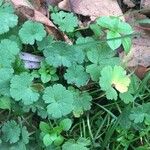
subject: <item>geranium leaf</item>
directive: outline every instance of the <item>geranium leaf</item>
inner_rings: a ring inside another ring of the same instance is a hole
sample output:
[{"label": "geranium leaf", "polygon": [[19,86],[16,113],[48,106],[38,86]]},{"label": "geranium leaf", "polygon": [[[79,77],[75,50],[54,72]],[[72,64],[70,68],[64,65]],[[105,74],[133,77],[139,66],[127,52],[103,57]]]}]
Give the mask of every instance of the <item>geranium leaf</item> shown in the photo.
[{"label": "geranium leaf", "polygon": [[116,93],[115,89],[119,91],[121,93],[127,92],[128,91],[129,83],[130,85],[130,80],[128,76],[126,75],[126,71],[120,66],[114,66],[114,68],[111,67],[111,66],[107,66],[103,68],[101,72],[101,75],[99,83],[101,87],[102,90],[106,91],[106,95],[108,99],[112,99],[111,93],[113,95],[115,95],[113,97],[116,101],[117,97],[117,91]]},{"label": "geranium leaf", "polygon": [[84,58],[84,53],[79,49],[75,49],[74,47],[67,44],[63,42],[56,42],[54,43],[48,48],[44,50],[44,55],[46,58],[46,62],[50,65],[54,66],[55,67],[64,66],[69,67],[73,64],[75,63],[79,63],[79,64],[83,62]]},{"label": "geranium leaf", "polygon": [[89,75],[84,71],[84,67],[80,65],[74,65],[70,67],[69,67],[66,72],[64,76],[68,83],[70,84],[74,84],[78,87],[86,85],[89,79]]},{"label": "geranium leaf", "polygon": [[4,5],[3,3],[3,6],[1,1],[0,12],[0,34],[2,34],[9,31],[11,27],[12,28],[15,27],[17,25],[18,21],[18,16],[14,14],[13,8],[10,4],[8,5]]},{"label": "geranium leaf", "polygon": [[6,142],[15,143],[18,141],[19,141],[19,139],[21,132],[19,125],[13,120],[5,122],[2,128],[3,137]]},{"label": "geranium leaf", "polygon": [[55,24],[59,25],[59,27],[62,31],[67,32],[73,32],[76,27],[78,26],[78,22],[77,17],[74,16],[73,13],[69,13],[61,11],[57,13],[52,13],[51,16]]},{"label": "geranium leaf", "polygon": [[54,118],[60,118],[67,115],[67,114],[71,113],[71,112],[73,109],[73,101],[74,101],[72,93],[70,91],[66,90],[67,89],[60,84],[56,84],[51,87],[47,87],[44,92],[43,99],[47,105],[47,110],[48,114],[52,116]]},{"label": "geranium leaf", "polygon": [[39,94],[35,91],[33,90],[32,85],[33,77],[29,74],[25,72],[26,73],[22,73],[19,75],[15,75],[11,80],[10,91],[11,95],[15,100],[16,101],[22,101],[25,105],[29,105],[37,101],[39,97]]},{"label": "geranium leaf", "polygon": [[46,35],[46,31],[44,30],[44,26],[40,23],[35,22],[31,21],[26,21],[22,26],[22,27],[19,31],[19,35],[21,39],[24,44],[28,44],[32,45],[35,43],[35,39],[37,41],[42,41],[42,40]]}]

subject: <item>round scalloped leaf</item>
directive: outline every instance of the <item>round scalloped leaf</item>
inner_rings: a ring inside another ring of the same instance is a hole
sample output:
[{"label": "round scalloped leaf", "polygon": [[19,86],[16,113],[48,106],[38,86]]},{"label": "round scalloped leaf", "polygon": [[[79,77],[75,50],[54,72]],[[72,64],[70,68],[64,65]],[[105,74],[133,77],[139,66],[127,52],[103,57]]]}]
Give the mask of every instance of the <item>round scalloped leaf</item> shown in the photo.
[{"label": "round scalloped leaf", "polygon": [[76,27],[78,26],[78,22],[77,17],[72,14],[74,13],[69,13],[62,11],[61,11],[57,13],[53,13],[51,14],[51,18],[52,18],[54,23],[58,25],[60,29],[61,30],[65,32],[73,32],[75,28]]},{"label": "round scalloped leaf", "polygon": [[128,89],[130,82],[130,78],[126,75],[126,71],[120,66],[115,66],[113,70],[112,82],[112,86],[113,84],[115,88],[121,93],[127,92],[128,90]]},{"label": "round scalloped leaf", "polygon": [[22,26],[22,27],[19,31],[19,35],[21,39],[24,44],[28,44],[32,45],[36,42],[34,41],[42,41],[42,40],[46,35],[46,30],[45,32],[44,27],[41,23],[30,21],[26,21]]},{"label": "round scalloped leaf", "polygon": [[73,65],[73,66],[68,68],[66,73],[65,73],[64,77],[67,81],[69,84],[74,84],[78,87],[80,87],[86,85],[89,79],[89,75],[84,71],[84,67],[80,65]]},{"label": "round scalloped leaf", "polygon": [[64,143],[62,147],[62,150],[71,150],[69,149],[74,150],[88,150],[90,149],[86,147],[89,145],[89,142],[90,144],[89,140],[83,138],[79,138],[76,142],[74,139],[71,139]]},{"label": "round scalloped leaf", "polygon": [[[113,69],[111,66],[107,66],[103,68],[101,72],[101,75],[99,83],[101,87],[102,90],[105,91],[106,91],[106,97],[109,99],[115,99],[116,101],[117,97],[117,93],[116,90],[117,90],[121,93],[127,92],[128,90],[128,89],[130,82],[130,78],[126,75],[126,71],[120,66],[115,66]],[[115,86],[115,90],[114,88]],[[112,95],[114,96],[111,96]]]},{"label": "round scalloped leaf", "polygon": [[44,55],[46,58],[46,62],[50,65],[54,66],[55,67],[64,66],[69,67],[73,64],[75,63],[79,63],[79,64],[83,62],[84,58],[84,54],[79,48],[79,50],[74,48],[74,47],[67,44],[63,42],[59,42],[61,41],[53,43],[51,46],[50,46],[44,50]]},{"label": "round scalloped leaf", "polygon": [[15,27],[17,25],[18,21],[18,16],[14,14],[12,6],[3,4],[3,5],[0,6],[0,34],[2,34],[8,32],[10,29],[11,28]]},{"label": "round scalloped leaf", "polygon": [[20,136],[21,132],[19,125],[13,120],[5,122],[3,126],[2,127],[3,138],[5,142],[16,143],[18,141],[19,141]]},{"label": "round scalloped leaf", "polygon": [[6,39],[5,39],[1,41],[0,46],[0,66],[5,67],[11,67],[11,64],[15,61],[15,57],[19,52],[20,51],[18,46],[16,42]]},{"label": "round scalloped leaf", "polygon": [[41,51],[42,51],[50,46],[51,46],[51,45],[54,41],[53,42],[53,37],[49,35],[45,37],[44,37],[42,41],[37,41],[38,50]]},{"label": "round scalloped leaf", "polygon": [[14,70],[10,68],[1,68],[0,71],[0,95],[9,96],[10,96],[10,90],[9,92],[10,86],[10,81],[13,75]]},{"label": "round scalloped leaf", "polygon": [[77,91],[73,92],[74,97],[74,101],[73,106],[74,106],[73,111],[73,113],[75,117],[79,117],[86,111],[90,110],[91,108],[92,102],[91,104],[92,98],[89,94],[90,93],[84,92],[82,93],[76,90]]},{"label": "round scalloped leaf", "polygon": [[32,85],[33,77],[29,74],[25,72],[19,75],[15,75],[11,80],[10,91],[11,96],[16,100],[14,101],[21,101],[25,104],[23,105],[29,105],[37,101],[39,97],[39,94],[33,90]]},{"label": "round scalloped leaf", "polygon": [[92,65],[88,65],[86,68],[86,72],[90,74],[92,80],[94,81],[98,81],[100,76],[100,72],[102,68],[103,67],[101,67],[96,64],[90,64]]},{"label": "round scalloped leaf", "polygon": [[48,105],[47,106],[47,110],[48,114],[52,116],[54,118],[60,118],[69,114],[73,109],[73,101],[74,101],[72,92],[68,90],[66,90],[66,88],[60,84],[56,84],[51,87],[47,87],[44,92],[43,99]]}]

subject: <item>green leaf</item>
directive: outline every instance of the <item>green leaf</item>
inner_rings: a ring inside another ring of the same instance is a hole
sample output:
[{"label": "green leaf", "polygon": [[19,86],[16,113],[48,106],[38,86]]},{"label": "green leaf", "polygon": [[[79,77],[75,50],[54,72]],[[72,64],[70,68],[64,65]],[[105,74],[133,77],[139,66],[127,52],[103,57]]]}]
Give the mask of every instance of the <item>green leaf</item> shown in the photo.
[{"label": "green leaf", "polygon": [[10,67],[11,69],[11,65],[15,60],[15,56],[19,53],[19,49],[17,43],[13,41],[6,39],[2,40],[1,39],[0,48],[0,66],[3,67]]},{"label": "green leaf", "polygon": [[102,33],[102,28],[97,24],[91,24],[90,27],[91,31],[92,30],[96,37],[99,37]]},{"label": "green leaf", "polygon": [[0,109],[6,109],[11,110],[11,99],[8,97],[1,97],[0,100]]},{"label": "green leaf", "polygon": [[131,121],[129,117],[130,115],[131,108],[132,107],[128,106],[124,108],[121,114],[121,117],[119,123],[123,130],[124,129],[129,129],[131,126]]},{"label": "green leaf", "polygon": [[21,39],[24,44],[28,44],[32,45],[35,43],[35,39],[37,41],[42,41],[42,40],[46,35],[46,30],[45,32],[44,27],[41,23],[30,21],[26,21],[22,26],[22,27],[19,31],[19,35]]},{"label": "green leaf", "polygon": [[85,92],[81,93],[83,92],[79,92],[79,90],[74,90],[76,91],[71,91],[73,92],[74,100],[73,107],[74,105],[73,109],[73,113],[75,117],[81,117],[79,116],[83,115],[84,112],[90,110],[91,108],[92,102],[91,104],[92,98],[89,94],[90,93]]},{"label": "green leaf", "polygon": [[100,76],[100,72],[104,66],[111,65],[112,67],[116,65],[120,64],[120,59],[117,57],[113,57],[115,56],[115,52],[110,49],[106,44],[104,44],[99,47],[96,48],[98,49],[94,49],[92,50],[87,52],[87,56],[90,62],[94,63],[95,64],[91,64],[87,66],[86,71],[88,73],[90,73],[90,75],[93,81],[98,81]]},{"label": "green leaf", "polygon": [[32,85],[33,77],[29,74],[25,72],[19,75],[15,75],[11,80],[10,91],[11,95],[15,100],[16,101],[21,101],[25,104],[23,105],[29,105],[37,101],[39,97],[39,94],[35,91],[33,90]]},{"label": "green leaf", "polygon": [[74,47],[67,44],[63,42],[59,42],[61,41],[53,43],[50,47],[44,50],[44,55],[46,58],[46,62],[50,65],[56,67],[63,66],[61,65],[68,67],[69,67],[73,64],[75,63],[79,63],[79,64],[83,62],[84,58],[84,53],[79,49],[75,49]]},{"label": "green leaf", "polygon": [[[80,36],[76,41],[76,45],[75,46],[79,45],[82,44],[80,45],[85,44],[83,46],[79,46],[79,48],[85,51],[87,51],[91,50],[96,47],[95,43],[94,43],[95,40],[91,37],[84,37]],[[88,43],[92,42],[95,44],[90,44]]]},{"label": "green leaf", "polygon": [[76,143],[75,140],[71,140],[73,139],[69,140],[63,144],[62,149],[63,150],[71,150],[69,149],[74,150],[88,150],[90,149],[86,147],[89,145],[89,141],[85,140],[84,138],[80,138]]},{"label": "green leaf", "polygon": [[98,64],[99,66],[104,67],[106,65],[112,65],[112,66],[116,65],[120,62],[119,59],[120,58],[114,57],[116,53],[110,49],[108,45],[107,44],[103,44],[100,46],[96,48],[98,49],[94,49],[92,50],[87,52],[87,56],[90,62],[95,63],[93,64]]},{"label": "green leaf", "polygon": [[102,68],[103,67],[101,67],[96,64],[90,64],[92,65],[88,65],[86,68],[86,72],[90,74],[92,80],[94,81],[98,81],[100,76],[100,72]]},{"label": "green leaf", "polygon": [[133,34],[131,33],[133,33],[133,29],[132,28],[129,24],[125,22],[119,21],[117,31],[118,32],[123,35]]},{"label": "green leaf", "polygon": [[[115,50],[121,46],[121,37],[120,39],[116,39],[108,41],[107,42],[111,49],[114,50]],[[117,32],[112,31],[108,31],[107,34],[107,40],[114,38],[118,38],[122,36]]]},{"label": "green leaf", "polygon": [[57,139],[57,135],[55,133],[53,134],[46,134],[43,138],[43,142],[46,147],[52,144],[54,141],[55,140]]},{"label": "green leaf", "polygon": [[54,142],[54,145],[59,146],[63,143],[64,139],[64,137],[60,135],[59,135]]},{"label": "green leaf", "polygon": [[10,142],[12,144],[13,143],[17,143],[15,142],[19,141],[19,139],[21,132],[19,125],[13,120],[5,122],[3,126],[2,127],[3,138],[5,142]]},{"label": "green leaf", "polygon": [[53,13],[52,12],[51,17],[54,23],[58,25],[60,29],[61,30],[65,32],[73,32],[76,27],[78,26],[78,22],[77,17],[72,14],[74,13],[69,13],[62,11],[61,11],[57,13]]},{"label": "green leaf", "polygon": [[131,120],[134,120],[134,123],[142,123],[144,120],[145,116],[145,112],[142,106],[138,106],[138,107],[133,108],[131,113],[129,117],[130,117]]},{"label": "green leaf", "polygon": [[46,123],[42,121],[41,121],[39,126],[40,130],[44,133],[48,133],[52,130],[51,129],[48,123]]},{"label": "green leaf", "polygon": [[22,141],[24,144],[28,144],[29,142],[29,133],[26,127],[27,126],[23,126],[21,130]]},{"label": "green leaf", "polygon": [[72,120],[68,118],[61,120],[61,122],[59,124],[61,128],[65,131],[67,131],[71,128],[72,124]]},{"label": "green leaf", "polygon": [[73,107],[73,96],[71,92],[65,89],[67,88],[64,87],[60,84],[55,84],[57,85],[53,85],[53,87],[47,87],[44,92],[43,99],[44,100],[47,105],[48,103],[47,110],[48,114],[52,116],[54,118],[60,118],[67,115],[68,114],[72,111]]},{"label": "green leaf", "polygon": [[146,125],[147,123],[149,126],[150,120],[150,114],[149,110],[150,106],[150,103],[145,103],[141,105],[140,105],[137,107],[132,108],[131,113],[129,117],[131,117],[129,118],[135,122],[133,123],[142,123],[144,120]]},{"label": "green leaf", "polygon": [[111,66],[107,66],[103,68],[101,72],[100,82],[99,83],[101,87],[102,90],[105,91],[106,91],[106,97],[109,99],[113,99],[117,100],[117,94],[116,90],[117,90],[121,93],[127,92],[128,91],[128,87],[130,83],[130,79],[129,78],[126,74],[126,71],[120,66],[115,66],[113,69]]},{"label": "green leaf", "polygon": [[122,39],[122,43],[124,50],[126,53],[126,54],[129,53],[130,50],[132,45],[132,41],[130,37],[127,37]]},{"label": "green leaf", "polygon": [[101,18],[97,19],[97,24],[104,28],[108,28],[110,30],[114,32],[117,32],[124,35],[133,33],[132,27],[127,23],[122,21],[120,18],[109,16],[111,17],[105,16],[103,17],[99,17]]},{"label": "green leaf", "polygon": [[42,41],[37,41],[38,49],[40,51],[42,51],[50,46],[51,46],[51,45],[54,41],[53,42],[53,37],[49,35],[45,37],[44,37]]},{"label": "green leaf", "polygon": [[57,81],[59,79],[56,73],[57,70],[55,70],[57,69],[48,65],[46,64],[48,63],[42,62],[41,61],[40,69],[38,71],[39,75],[40,73],[41,81],[44,83],[46,83],[50,81]]},{"label": "green leaf", "polygon": [[86,85],[89,79],[89,75],[84,71],[84,67],[80,65],[74,65],[68,68],[66,73],[65,73],[64,77],[67,81],[68,84],[74,84],[78,87],[80,87]]},{"label": "green leaf", "polygon": [[115,89],[111,88],[107,90],[106,93],[106,98],[112,100],[117,100],[118,96],[118,95]]},{"label": "green leaf", "polygon": [[119,19],[115,17],[102,16],[104,17],[99,17],[101,18],[97,19],[97,24],[104,28],[107,28],[114,31],[116,28],[119,22]]},{"label": "green leaf", "polygon": [[124,93],[120,93],[119,96],[122,101],[124,101],[124,103],[129,104],[127,103],[134,102],[134,98],[132,94],[130,92],[126,92]]},{"label": "green leaf", "polygon": [[10,96],[10,81],[12,77],[14,72],[13,69],[7,68],[0,68],[0,95],[9,96]]},{"label": "green leaf", "polygon": [[[13,7],[9,5],[1,5],[0,8],[0,34],[2,34],[8,32],[10,29],[11,28],[15,27],[17,25],[18,21],[18,16],[14,14],[14,11],[10,11],[14,8]],[[2,4],[2,2],[0,3]]]}]

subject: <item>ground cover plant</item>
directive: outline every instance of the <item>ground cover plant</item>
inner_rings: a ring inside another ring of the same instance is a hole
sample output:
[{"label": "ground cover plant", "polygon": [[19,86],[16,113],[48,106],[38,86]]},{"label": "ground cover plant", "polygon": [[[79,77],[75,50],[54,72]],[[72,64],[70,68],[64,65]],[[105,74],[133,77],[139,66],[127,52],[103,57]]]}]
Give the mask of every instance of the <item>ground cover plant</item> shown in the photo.
[{"label": "ground cover plant", "polygon": [[[57,39],[53,36],[47,33],[46,29],[42,23],[31,20],[21,20],[17,15],[12,4],[4,1],[0,0],[0,149],[5,150],[71,150],[123,150],[146,150],[150,149],[150,139],[149,135],[150,129],[150,92],[149,83],[150,75],[149,71],[142,80],[138,78],[134,72],[129,70],[126,65],[119,56],[118,48],[121,47],[126,55],[130,52],[132,44],[132,37],[137,34],[129,24],[123,21],[118,17],[107,16],[101,17],[84,29],[79,27],[78,16],[70,12],[63,11],[53,7],[49,7],[50,17],[53,22],[61,32],[65,34],[72,43]],[[21,60],[21,56],[24,55],[36,55],[39,61],[39,66],[25,65],[26,61]]]}]

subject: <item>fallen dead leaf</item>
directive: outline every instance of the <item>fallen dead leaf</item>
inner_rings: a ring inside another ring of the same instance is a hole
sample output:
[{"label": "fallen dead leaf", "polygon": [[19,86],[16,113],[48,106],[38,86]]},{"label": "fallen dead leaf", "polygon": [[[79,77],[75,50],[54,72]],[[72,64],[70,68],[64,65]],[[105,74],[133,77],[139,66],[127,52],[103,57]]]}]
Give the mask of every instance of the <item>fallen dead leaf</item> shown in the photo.
[{"label": "fallen dead leaf", "polygon": [[[104,0],[106,1],[100,0],[91,0],[93,1],[89,0],[63,0],[63,2],[61,2],[58,6],[62,9],[64,9],[70,11],[70,10],[74,12],[75,13],[85,16],[90,16],[91,18],[91,20],[95,20],[97,18],[101,16],[123,16],[123,14],[116,0]],[[70,7],[69,5],[70,3]]]},{"label": "fallen dead leaf", "polygon": [[63,9],[64,10],[71,11],[70,1],[68,0],[64,0],[58,4],[59,8]]},{"label": "fallen dead leaf", "polygon": [[123,3],[127,5],[127,6],[131,8],[136,6],[135,5],[132,1],[133,0],[123,0]]},{"label": "fallen dead leaf", "polygon": [[61,2],[63,0],[44,0],[48,3],[47,4],[54,6]]},{"label": "fallen dead leaf", "polygon": [[[56,28],[54,24],[48,19],[50,18],[48,18],[40,12],[35,9],[31,4],[32,3],[28,3],[30,2],[26,0],[18,0],[20,1],[16,0],[11,0],[11,1],[14,5],[17,10],[29,19],[31,19],[42,23],[46,25],[51,27]],[[28,12],[29,10],[29,14]],[[31,13],[32,11],[32,15]]]},{"label": "fallen dead leaf", "polygon": [[[140,33],[141,35],[133,39],[133,45],[130,53],[126,56],[124,56],[123,60],[128,63],[127,64],[128,68],[134,69],[138,77],[143,78],[146,72],[147,72],[147,68],[149,68],[150,66],[150,32],[149,30],[145,30],[139,26],[140,25],[136,23],[136,24],[134,24],[134,31]],[[146,16],[139,14],[130,14],[129,17],[130,20],[127,21],[133,25],[133,21],[135,23],[135,21],[138,19],[145,19],[146,17]]]},{"label": "fallen dead leaf", "polygon": [[143,12],[148,15],[150,16],[150,0],[141,0],[141,2],[140,6],[143,10],[144,8]]},{"label": "fallen dead leaf", "polygon": [[49,30],[47,30],[48,33],[53,35],[56,39],[63,39],[64,41],[64,36],[63,38],[62,34],[57,28],[49,19],[48,17],[47,17],[39,11],[38,11],[33,7],[34,6],[30,4],[28,0],[10,0],[13,4],[19,14],[20,14],[28,19],[36,21],[41,23],[47,26],[45,27]]}]

